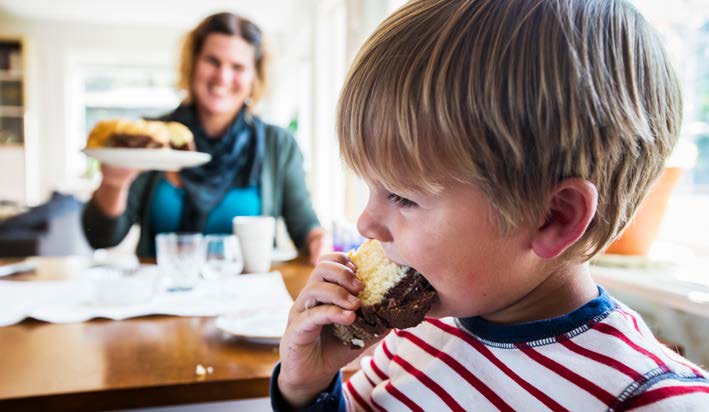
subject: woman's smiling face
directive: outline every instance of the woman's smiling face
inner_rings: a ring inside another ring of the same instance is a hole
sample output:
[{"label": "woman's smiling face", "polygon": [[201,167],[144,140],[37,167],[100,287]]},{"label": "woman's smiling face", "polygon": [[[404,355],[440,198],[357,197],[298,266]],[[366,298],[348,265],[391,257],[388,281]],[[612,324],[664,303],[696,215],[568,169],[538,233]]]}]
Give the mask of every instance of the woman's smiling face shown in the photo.
[{"label": "woman's smiling face", "polygon": [[256,76],[255,67],[255,48],[241,37],[224,34],[213,33],[207,36],[200,52],[196,59],[192,80],[192,92],[199,110],[204,113],[211,116],[232,116],[240,110],[246,99],[250,97]]}]

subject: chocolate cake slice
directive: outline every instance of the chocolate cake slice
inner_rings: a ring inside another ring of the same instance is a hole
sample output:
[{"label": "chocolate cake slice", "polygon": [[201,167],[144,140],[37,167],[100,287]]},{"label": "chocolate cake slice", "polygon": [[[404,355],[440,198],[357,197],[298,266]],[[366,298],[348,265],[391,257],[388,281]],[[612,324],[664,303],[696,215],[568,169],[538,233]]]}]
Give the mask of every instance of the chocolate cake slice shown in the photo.
[{"label": "chocolate cake slice", "polygon": [[136,135],[114,134],[108,142],[108,147],[125,148],[161,148],[165,146],[162,143],[157,141],[150,136],[146,135]]},{"label": "chocolate cake slice", "polygon": [[363,304],[356,312],[356,319],[352,325],[334,325],[334,335],[354,349],[363,347],[366,342],[377,337],[388,329],[395,328],[402,329],[415,326],[422,322],[430,307],[437,297],[436,291],[422,275],[414,269],[398,265],[387,258],[380,243],[374,240],[368,240],[356,251],[350,253],[350,258],[357,267],[356,275],[365,286],[358,296]]},{"label": "chocolate cake slice", "polygon": [[168,122],[144,120],[109,119],[100,121],[95,125],[89,135],[86,147],[90,149],[101,148],[124,148],[169,149],[190,151],[195,150],[194,137],[190,130],[185,126],[176,122]]}]

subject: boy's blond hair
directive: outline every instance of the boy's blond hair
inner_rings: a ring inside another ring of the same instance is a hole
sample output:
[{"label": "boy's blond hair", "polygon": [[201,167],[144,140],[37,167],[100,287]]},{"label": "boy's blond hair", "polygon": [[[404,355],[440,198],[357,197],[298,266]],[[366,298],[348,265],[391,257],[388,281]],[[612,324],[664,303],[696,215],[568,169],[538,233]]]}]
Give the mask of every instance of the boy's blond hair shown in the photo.
[{"label": "boy's blond hair", "polygon": [[623,0],[413,0],[386,19],[364,44],[348,74],[338,105],[337,128],[341,153],[347,165],[360,175],[378,177],[391,191],[437,193],[447,181],[473,182],[487,195],[497,211],[503,234],[525,224],[537,224],[544,219],[549,192],[564,178],[581,177],[595,184],[599,193],[598,212],[581,240],[567,251],[569,257],[588,259],[601,250],[622,230],[660,172],[678,136],[681,122],[682,104],[679,84],[658,38],[638,12]]}]

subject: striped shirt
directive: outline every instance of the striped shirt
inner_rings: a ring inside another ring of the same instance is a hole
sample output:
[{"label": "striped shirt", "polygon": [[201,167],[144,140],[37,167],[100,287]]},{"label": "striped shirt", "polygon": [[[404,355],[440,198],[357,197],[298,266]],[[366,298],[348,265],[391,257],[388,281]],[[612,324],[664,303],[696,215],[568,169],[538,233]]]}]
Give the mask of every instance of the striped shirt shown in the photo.
[{"label": "striped shirt", "polygon": [[492,324],[480,318],[453,319],[427,319],[417,327],[405,330],[395,330],[382,341],[371,356],[362,359],[361,370],[345,383],[334,382],[328,393],[322,394],[310,410],[333,410],[333,404],[347,410],[382,411],[502,410],[507,411],[606,411],[633,410],[640,411],[663,410],[709,411],[709,383],[706,372],[658,342],[637,313],[611,298],[600,288],[600,296],[571,313],[557,318],[517,325]]}]

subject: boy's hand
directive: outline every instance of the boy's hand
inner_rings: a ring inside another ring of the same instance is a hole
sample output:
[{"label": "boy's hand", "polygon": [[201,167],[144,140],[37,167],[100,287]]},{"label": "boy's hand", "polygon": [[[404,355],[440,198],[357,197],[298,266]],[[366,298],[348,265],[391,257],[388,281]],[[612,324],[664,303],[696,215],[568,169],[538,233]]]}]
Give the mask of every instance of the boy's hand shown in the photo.
[{"label": "boy's hand", "polygon": [[364,287],[354,274],[355,266],[344,253],[332,253],[320,256],[320,263],[316,266],[307,283],[296,299],[289,315],[288,326],[280,344],[281,371],[278,380],[278,386],[284,398],[295,408],[307,406],[320,392],[324,391],[342,366],[352,361],[364,350],[352,350],[332,335],[331,331],[322,327],[334,323],[350,325],[356,318],[354,311],[360,307],[360,301],[356,296]]}]

